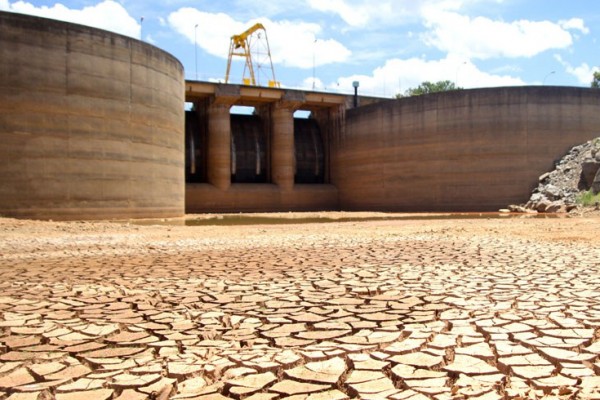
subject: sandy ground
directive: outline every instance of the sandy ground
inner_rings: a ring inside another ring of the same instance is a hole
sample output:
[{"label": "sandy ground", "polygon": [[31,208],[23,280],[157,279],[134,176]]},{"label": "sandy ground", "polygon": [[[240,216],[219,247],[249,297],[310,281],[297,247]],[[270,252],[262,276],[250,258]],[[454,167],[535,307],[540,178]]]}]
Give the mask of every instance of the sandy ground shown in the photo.
[{"label": "sandy ground", "polygon": [[[185,226],[183,220],[147,221],[142,225],[125,222],[47,222],[0,219],[0,399],[226,399],[325,399],[600,398],[600,217],[576,218],[472,217],[437,219],[417,215],[401,217],[381,214],[315,213],[253,216],[259,218],[327,218],[350,222],[219,226]],[[188,216],[189,220],[224,218],[220,216]]]}]

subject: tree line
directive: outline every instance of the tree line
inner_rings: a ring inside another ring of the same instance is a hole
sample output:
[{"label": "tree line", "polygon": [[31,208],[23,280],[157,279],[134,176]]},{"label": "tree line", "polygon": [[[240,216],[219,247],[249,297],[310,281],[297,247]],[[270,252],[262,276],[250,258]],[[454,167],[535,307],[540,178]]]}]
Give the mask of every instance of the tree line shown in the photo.
[{"label": "tree line", "polygon": [[[462,90],[463,88],[457,86],[454,82],[448,80],[444,80],[435,82],[425,81],[420,84],[414,88],[410,88],[403,93],[399,93],[394,97],[399,98],[415,96],[433,93],[451,91],[458,90]],[[593,74],[593,79],[591,83],[590,87],[600,89],[600,71],[595,71]]]}]

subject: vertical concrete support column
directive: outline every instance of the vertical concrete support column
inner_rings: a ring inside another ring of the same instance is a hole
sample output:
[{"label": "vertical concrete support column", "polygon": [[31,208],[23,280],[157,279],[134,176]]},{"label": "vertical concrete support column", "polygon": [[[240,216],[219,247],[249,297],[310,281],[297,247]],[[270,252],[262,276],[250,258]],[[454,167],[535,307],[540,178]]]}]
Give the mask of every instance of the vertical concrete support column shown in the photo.
[{"label": "vertical concrete support column", "polygon": [[294,119],[293,120],[294,107],[284,102],[273,105],[271,116],[272,126],[271,155],[272,181],[284,190],[289,190],[293,189],[295,172]]},{"label": "vertical concrete support column", "polygon": [[[345,121],[345,113],[346,109],[344,105],[332,106],[326,111],[316,113],[316,117],[323,135],[324,144],[326,148],[326,182],[336,185],[340,175],[340,169],[338,166],[338,152],[344,141]],[[327,128],[327,134],[323,133],[325,125]]]},{"label": "vertical concrete support column", "polygon": [[208,124],[207,157],[208,161],[207,166],[207,177],[208,182],[222,190],[226,190],[230,187],[231,181],[231,137],[230,108],[230,104],[213,103],[208,106]]},{"label": "vertical concrete support column", "polygon": [[312,112],[312,117],[316,120],[320,130],[323,143],[324,156],[325,172],[325,183],[330,183],[330,162],[331,158],[330,151],[330,147],[331,133],[333,125],[332,121],[334,120],[332,117],[333,112],[331,108],[321,108]]}]

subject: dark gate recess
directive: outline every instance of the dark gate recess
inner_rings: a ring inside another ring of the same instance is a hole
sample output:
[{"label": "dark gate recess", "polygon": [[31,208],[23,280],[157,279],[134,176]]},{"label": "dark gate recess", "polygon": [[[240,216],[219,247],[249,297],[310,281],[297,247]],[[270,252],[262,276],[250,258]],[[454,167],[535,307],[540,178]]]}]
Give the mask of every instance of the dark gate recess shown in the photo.
[{"label": "dark gate recess", "polygon": [[267,146],[267,142],[261,118],[254,115],[243,115],[231,114],[231,152],[232,170],[231,183],[265,183],[268,181]]},{"label": "dark gate recess", "polygon": [[317,123],[314,119],[294,118],[294,137],[296,164],[295,183],[302,184],[316,184],[325,182],[325,165],[324,146],[321,132]]}]

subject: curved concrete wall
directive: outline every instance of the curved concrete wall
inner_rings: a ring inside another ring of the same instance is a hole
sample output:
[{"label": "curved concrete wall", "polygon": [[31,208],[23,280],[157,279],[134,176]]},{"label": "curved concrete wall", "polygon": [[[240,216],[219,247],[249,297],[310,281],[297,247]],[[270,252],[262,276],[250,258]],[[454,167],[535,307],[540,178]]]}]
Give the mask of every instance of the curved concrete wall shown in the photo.
[{"label": "curved concrete wall", "polygon": [[161,50],[140,41],[97,29],[19,14],[0,12],[0,215],[22,217],[66,219],[77,218],[89,219],[178,216],[184,214],[184,82],[182,65],[175,58]]},{"label": "curved concrete wall", "polygon": [[538,182],[538,176],[553,168],[553,162],[565,154],[570,147],[600,135],[600,90],[560,87],[516,87],[456,91],[402,99],[371,105],[347,111],[345,135],[337,141],[333,154],[333,182],[338,188],[341,208],[345,210],[427,211],[492,211],[510,204],[525,202]]}]

